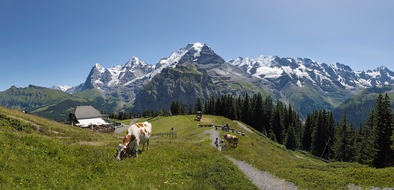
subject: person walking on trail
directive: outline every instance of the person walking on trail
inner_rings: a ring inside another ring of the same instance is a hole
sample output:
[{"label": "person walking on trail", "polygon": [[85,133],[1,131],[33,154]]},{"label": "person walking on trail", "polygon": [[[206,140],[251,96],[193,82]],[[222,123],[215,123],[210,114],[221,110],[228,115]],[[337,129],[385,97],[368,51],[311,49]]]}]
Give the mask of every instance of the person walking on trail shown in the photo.
[{"label": "person walking on trail", "polygon": [[219,145],[218,141],[218,138],[216,138],[215,143],[217,149]]}]

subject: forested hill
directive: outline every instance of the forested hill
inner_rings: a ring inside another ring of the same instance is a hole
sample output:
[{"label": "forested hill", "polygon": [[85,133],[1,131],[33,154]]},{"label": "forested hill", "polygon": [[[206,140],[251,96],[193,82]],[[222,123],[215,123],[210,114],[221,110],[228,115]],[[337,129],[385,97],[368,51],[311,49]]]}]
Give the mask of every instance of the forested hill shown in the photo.
[{"label": "forested hill", "polygon": [[224,95],[217,99],[211,99],[204,105],[204,113],[219,115],[242,121],[251,126],[258,131],[264,134],[273,141],[285,145],[286,149],[297,150],[299,149],[307,151],[316,156],[328,160],[352,162],[356,162],[376,167],[388,167],[394,165],[394,119],[392,115],[393,112],[391,106],[389,94],[379,94],[367,118],[363,121],[364,125],[357,130],[348,121],[346,111],[342,116],[341,121],[336,121],[332,112],[324,110],[320,110],[310,113],[303,124],[300,117],[293,108],[279,101],[274,101],[270,96],[263,98],[261,94],[257,94],[251,97],[247,96],[243,98]]},{"label": "forested hill", "polygon": [[369,114],[373,109],[376,103],[376,100],[380,93],[384,94],[387,93],[390,99],[391,104],[391,108],[394,109],[394,94],[393,87],[387,87],[385,88],[371,88],[364,90],[360,95],[356,95],[342,103],[342,105],[337,108],[333,111],[335,119],[339,121],[344,113],[346,112],[348,117],[347,116],[347,121],[352,124],[354,128],[358,129],[360,127],[361,123],[365,121]]}]

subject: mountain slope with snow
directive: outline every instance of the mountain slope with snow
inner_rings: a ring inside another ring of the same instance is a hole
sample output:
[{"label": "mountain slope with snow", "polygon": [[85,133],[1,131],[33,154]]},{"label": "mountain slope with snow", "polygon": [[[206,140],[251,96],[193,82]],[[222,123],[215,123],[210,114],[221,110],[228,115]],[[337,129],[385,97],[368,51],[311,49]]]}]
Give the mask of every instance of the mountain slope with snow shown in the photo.
[{"label": "mountain slope with snow", "polygon": [[[255,59],[240,57],[229,61],[225,61],[204,43],[197,42],[188,45],[173,52],[167,57],[160,59],[156,65],[150,65],[138,58],[134,57],[124,64],[112,67],[107,69],[98,64],[94,66],[83,84],[68,90],[68,92],[80,92],[91,89],[97,89],[108,99],[121,102],[122,108],[135,106],[140,108],[139,112],[145,109],[158,109],[167,108],[163,105],[171,105],[169,101],[176,100],[176,93],[186,93],[183,105],[191,105],[197,97],[204,100],[209,96],[217,96],[225,93],[242,95],[246,93],[259,92],[268,93],[275,98],[291,104],[303,115],[317,109],[333,109],[349,98],[359,93],[365,88],[386,86],[394,84],[394,73],[385,67],[381,67],[371,71],[354,72],[349,66],[338,63],[332,64],[320,63],[308,58],[295,58],[272,56],[261,56]],[[156,103],[159,97],[163,99],[162,107],[157,107]],[[151,99],[149,104],[143,99]],[[149,88],[151,94],[147,93]],[[142,109],[141,104],[145,104]]]},{"label": "mountain slope with snow", "polygon": [[261,56],[256,59],[244,58],[240,57],[229,61],[229,63],[242,69],[255,77],[262,78],[273,81],[277,80],[279,78],[286,76],[301,88],[307,81],[320,86],[335,86],[339,88],[350,90],[356,90],[359,88],[380,87],[394,84],[394,73],[385,67],[381,67],[372,71],[355,72],[348,66],[343,64],[337,63],[329,65],[325,63],[320,63],[307,58],[299,58],[295,59],[291,58],[282,58],[275,56]]},{"label": "mountain slope with snow", "polygon": [[167,58],[161,60],[159,65],[168,65],[164,68],[158,74],[154,76],[147,86],[136,96],[134,109],[138,112],[145,110],[156,110],[169,109],[171,102],[177,101],[186,107],[193,106],[198,98],[202,101],[208,100],[210,96],[215,97],[223,94],[242,95],[246,93],[254,93],[261,92],[265,89],[262,84],[262,80],[258,80],[237,67],[230,65],[210,48],[206,45],[202,43],[188,44],[186,47],[174,52]]}]

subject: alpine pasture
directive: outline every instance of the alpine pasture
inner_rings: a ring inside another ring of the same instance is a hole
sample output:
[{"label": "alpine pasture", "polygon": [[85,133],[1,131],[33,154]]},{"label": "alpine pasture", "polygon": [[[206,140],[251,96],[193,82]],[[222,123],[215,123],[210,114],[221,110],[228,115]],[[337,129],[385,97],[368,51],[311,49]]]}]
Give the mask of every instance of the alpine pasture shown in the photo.
[{"label": "alpine pasture", "polygon": [[[334,163],[321,161],[301,152],[288,150],[257,133],[246,133],[246,136],[239,136],[238,146],[221,152],[211,146],[211,140],[208,134],[202,133],[209,128],[198,127],[198,124],[205,124],[222,125],[227,123],[233,128],[242,130],[237,123],[222,117],[203,115],[201,122],[194,121],[194,115],[188,115],[152,118],[152,135],[149,149],[141,153],[138,158],[129,156],[118,162],[115,158],[116,149],[125,134],[101,133],[62,124],[35,116],[4,108],[0,108],[0,182],[0,189],[161,189],[257,189],[252,183],[225,155],[252,164],[255,168],[266,171],[278,177],[294,183],[301,189],[347,189],[350,184],[364,188],[377,187],[394,187],[394,168],[377,169],[362,165],[351,163]],[[172,127],[175,133],[175,137],[157,135],[170,132]],[[220,131],[222,135],[228,132]]]}]

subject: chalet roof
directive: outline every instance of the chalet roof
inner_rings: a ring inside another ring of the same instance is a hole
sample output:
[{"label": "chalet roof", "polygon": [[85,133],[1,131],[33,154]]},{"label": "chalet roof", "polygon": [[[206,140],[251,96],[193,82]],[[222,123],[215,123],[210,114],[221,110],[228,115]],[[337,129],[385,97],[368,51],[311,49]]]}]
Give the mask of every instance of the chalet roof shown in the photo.
[{"label": "chalet roof", "polygon": [[76,110],[75,111],[75,115],[77,119],[77,120],[86,119],[101,118],[101,113],[97,110],[91,106],[77,106]]}]

